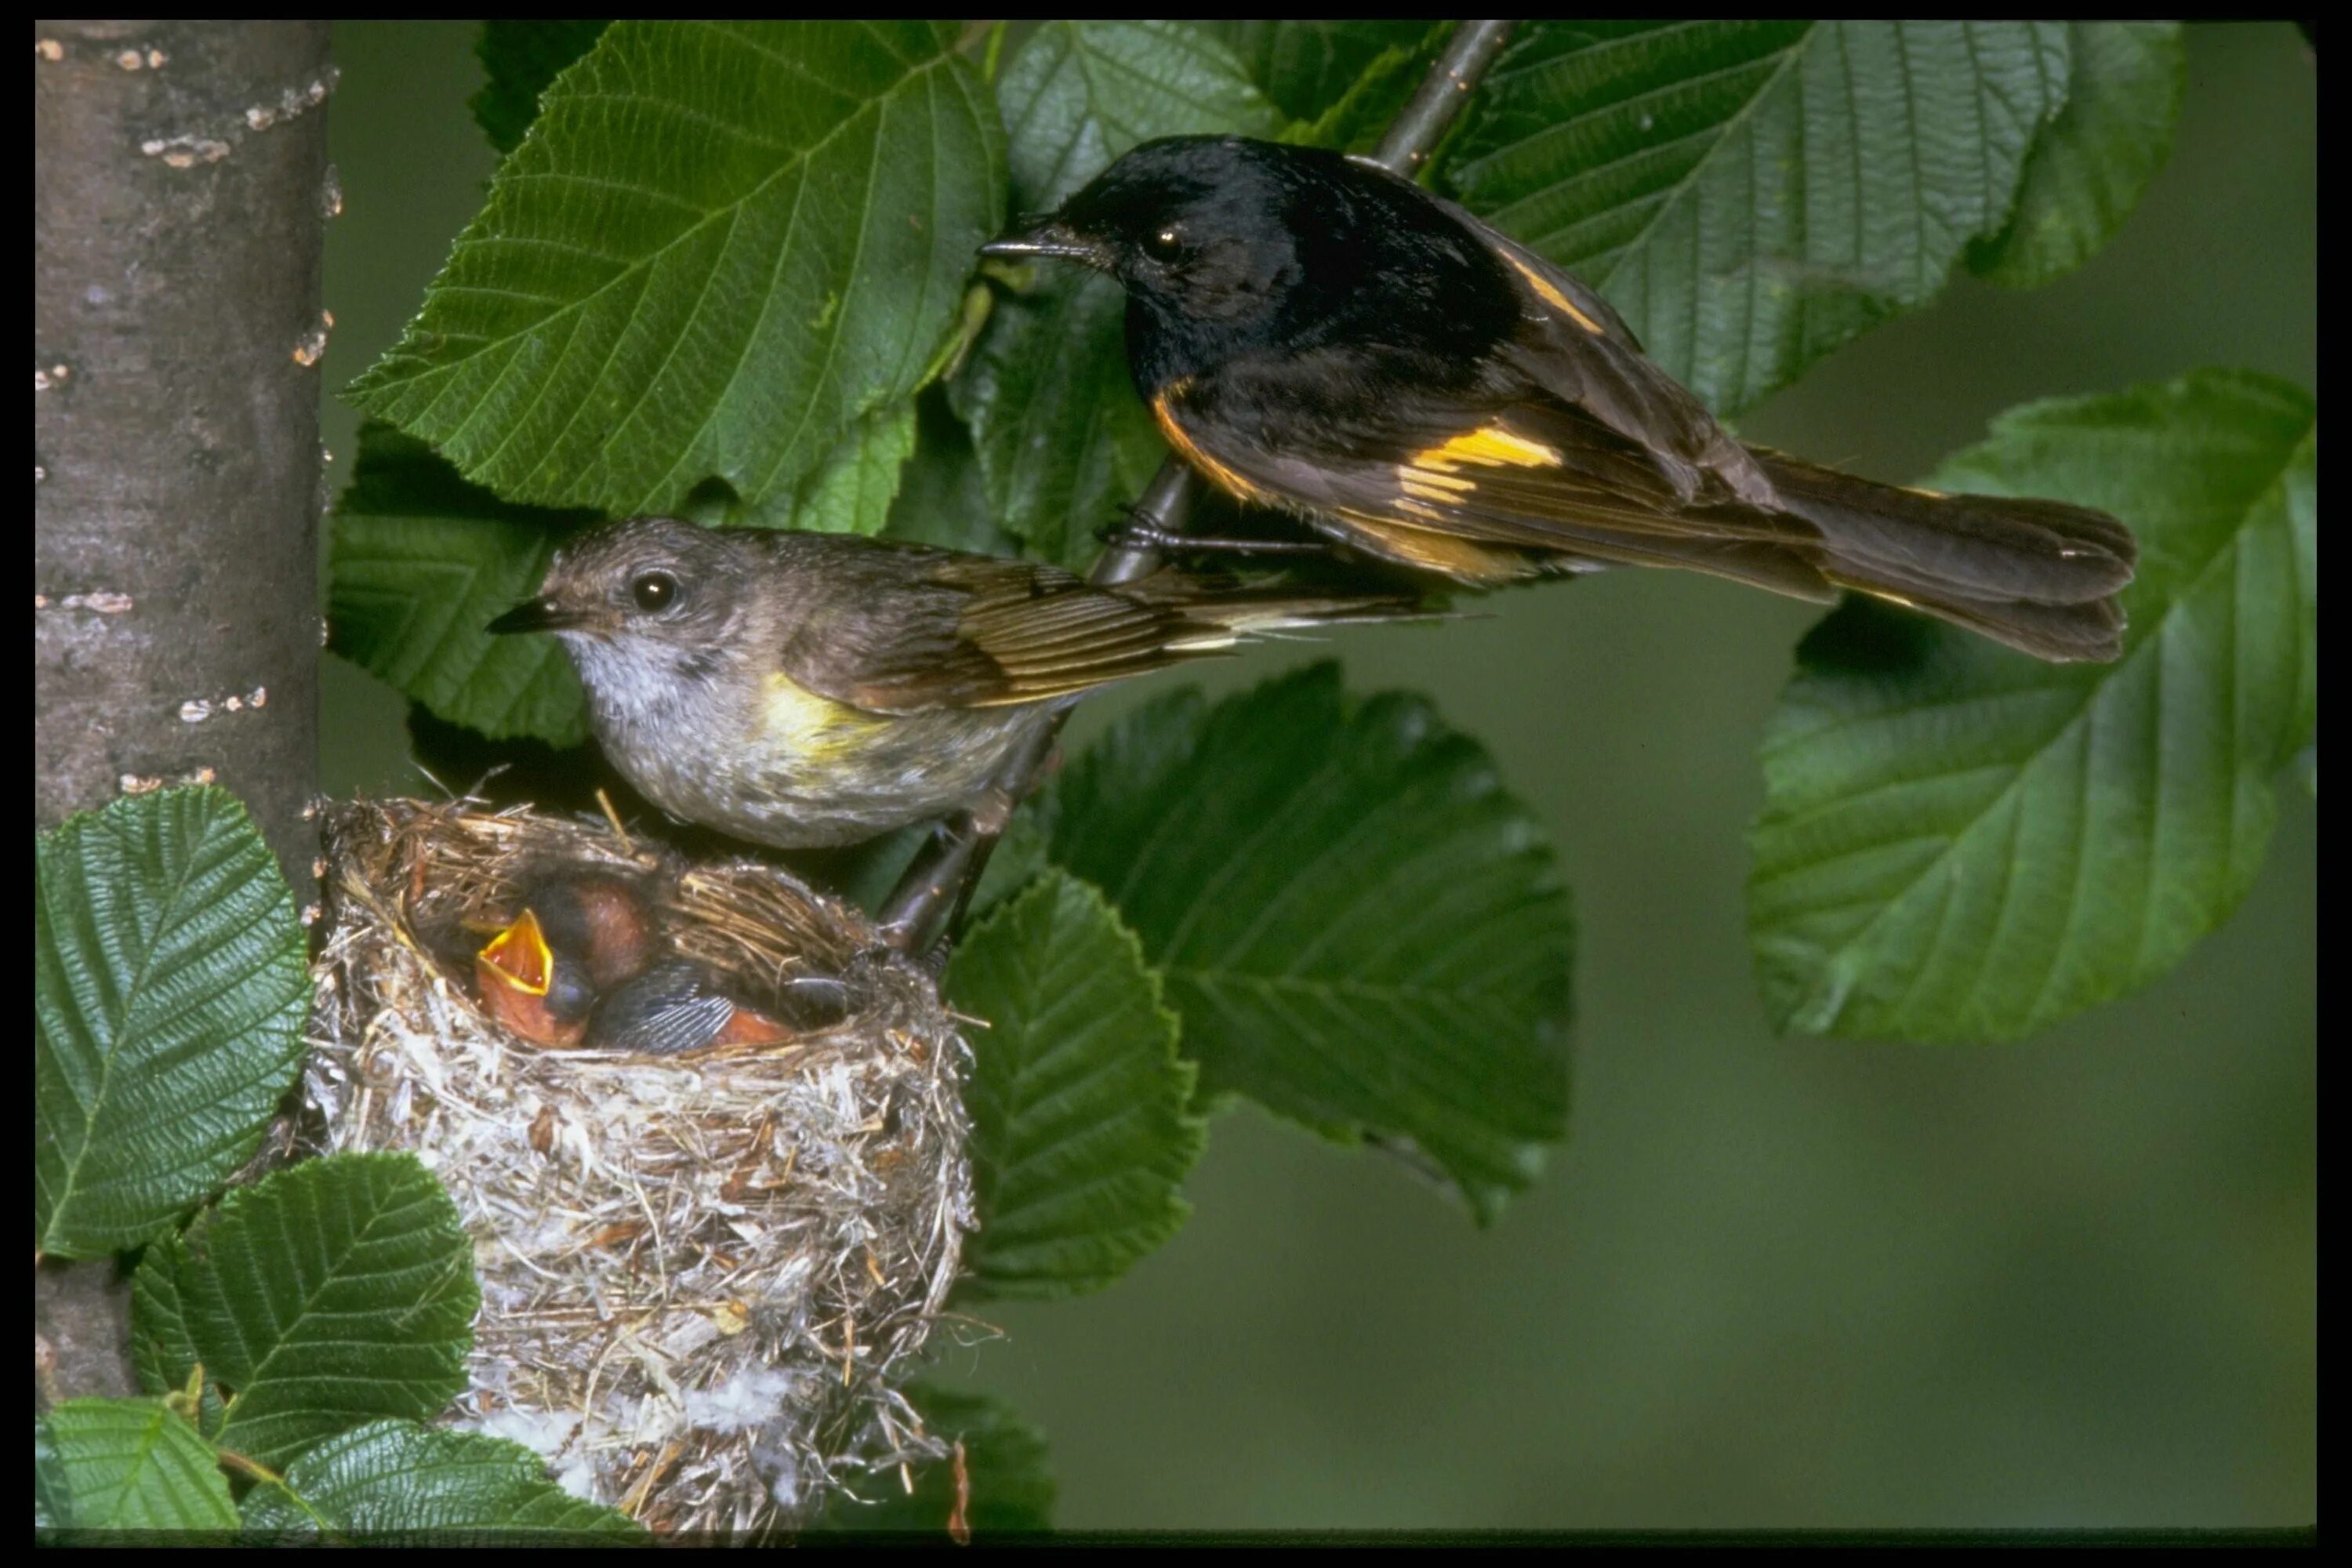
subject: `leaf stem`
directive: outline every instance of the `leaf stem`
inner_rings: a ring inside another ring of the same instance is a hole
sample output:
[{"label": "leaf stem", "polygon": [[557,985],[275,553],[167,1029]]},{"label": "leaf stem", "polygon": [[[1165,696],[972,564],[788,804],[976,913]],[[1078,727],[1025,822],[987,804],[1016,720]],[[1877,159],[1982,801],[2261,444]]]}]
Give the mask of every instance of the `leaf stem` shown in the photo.
[{"label": "leaf stem", "polygon": [[[919,954],[959,925],[1003,828],[983,826],[969,816],[942,826],[919,849],[880,911],[881,924],[894,946]],[[1469,94],[1505,45],[1514,24],[1508,19],[1461,22],[1406,105],[1392,121],[1373,155],[1375,162],[1409,177],[1418,171],[1468,100]],[[1170,457],[1143,493],[1134,513],[1137,521],[1162,533],[1181,533],[1200,483],[1179,458]],[[1018,803],[1033,790],[1069,711],[1066,709],[1048,717],[1008,761],[994,783],[1003,798]],[[1089,576],[1098,585],[1132,583],[1159,568],[1160,554],[1152,549],[1117,547],[1103,552]]]}]

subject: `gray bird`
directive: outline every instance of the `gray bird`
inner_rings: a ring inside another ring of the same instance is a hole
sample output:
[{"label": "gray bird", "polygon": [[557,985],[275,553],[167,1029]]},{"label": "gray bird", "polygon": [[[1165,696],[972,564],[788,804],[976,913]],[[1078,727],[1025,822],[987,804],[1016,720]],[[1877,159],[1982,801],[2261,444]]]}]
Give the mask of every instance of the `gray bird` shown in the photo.
[{"label": "gray bird", "polygon": [[1229,649],[1255,632],[1413,615],[1416,602],[1385,595],[1316,596],[1212,583],[1168,570],[1120,587],[1099,587],[1052,566],[852,535],[701,527],[673,519],[642,518],[592,529],[558,551],[537,595],[489,623],[494,634],[550,632],[561,638],[586,689],[594,731],[612,763],[648,799],[677,817],[781,848],[846,844],[950,814],[981,800],[1008,757],[1052,712],[1097,687]]}]

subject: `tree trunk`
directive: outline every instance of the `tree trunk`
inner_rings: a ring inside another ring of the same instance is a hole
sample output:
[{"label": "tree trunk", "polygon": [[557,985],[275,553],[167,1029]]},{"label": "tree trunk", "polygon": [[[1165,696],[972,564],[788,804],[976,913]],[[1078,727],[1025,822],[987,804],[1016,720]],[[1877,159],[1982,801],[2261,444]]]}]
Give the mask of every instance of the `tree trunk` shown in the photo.
[{"label": "tree trunk", "polygon": [[[36,827],[128,793],[186,782],[218,782],[242,797],[305,907],[312,902],[318,657],[317,533],[321,501],[318,367],[329,324],[319,300],[324,220],[338,204],[326,158],[325,102],[333,82],[325,23],[36,22]],[[108,1263],[94,1261],[37,1282],[37,1349],[53,1356],[48,1394],[131,1392],[118,1289]]]}]

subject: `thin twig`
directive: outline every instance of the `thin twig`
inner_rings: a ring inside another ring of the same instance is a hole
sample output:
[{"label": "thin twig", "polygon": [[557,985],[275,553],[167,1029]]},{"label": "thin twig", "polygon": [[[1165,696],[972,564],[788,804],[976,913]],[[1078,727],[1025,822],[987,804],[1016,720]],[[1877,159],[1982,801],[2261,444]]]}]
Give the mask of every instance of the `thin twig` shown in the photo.
[{"label": "thin twig", "polygon": [[[921,953],[960,921],[1001,833],[982,830],[968,818],[939,830],[924,844],[881,910],[882,925],[901,950]],[[1463,22],[1379,144],[1372,159],[1397,173],[1411,175],[1423,163],[1466,102],[1470,92],[1500,51],[1514,24],[1507,19]],[[1163,534],[1184,532],[1200,482],[1180,458],[1171,456],[1140,497],[1134,521]],[[1018,803],[1031,792],[1066,718],[1067,709],[1045,717],[1028,742],[1011,757],[994,782],[1006,799]],[[1114,545],[1099,557],[1089,579],[1101,586],[1129,583],[1150,574],[1161,563],[1158,550]]]}]

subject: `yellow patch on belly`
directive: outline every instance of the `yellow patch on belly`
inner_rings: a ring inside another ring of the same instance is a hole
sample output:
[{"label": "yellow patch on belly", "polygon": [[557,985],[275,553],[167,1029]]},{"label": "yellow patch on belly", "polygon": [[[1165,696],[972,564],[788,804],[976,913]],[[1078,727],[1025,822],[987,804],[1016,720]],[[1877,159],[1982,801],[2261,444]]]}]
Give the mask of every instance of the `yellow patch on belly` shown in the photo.
[{"label": "yellow patch on belly", "polygon": [[801,756],[822,757],[836,752],[887,721],[803,688],[780,671],[769,675],[760,713],[761,744],[784,749]]}]

